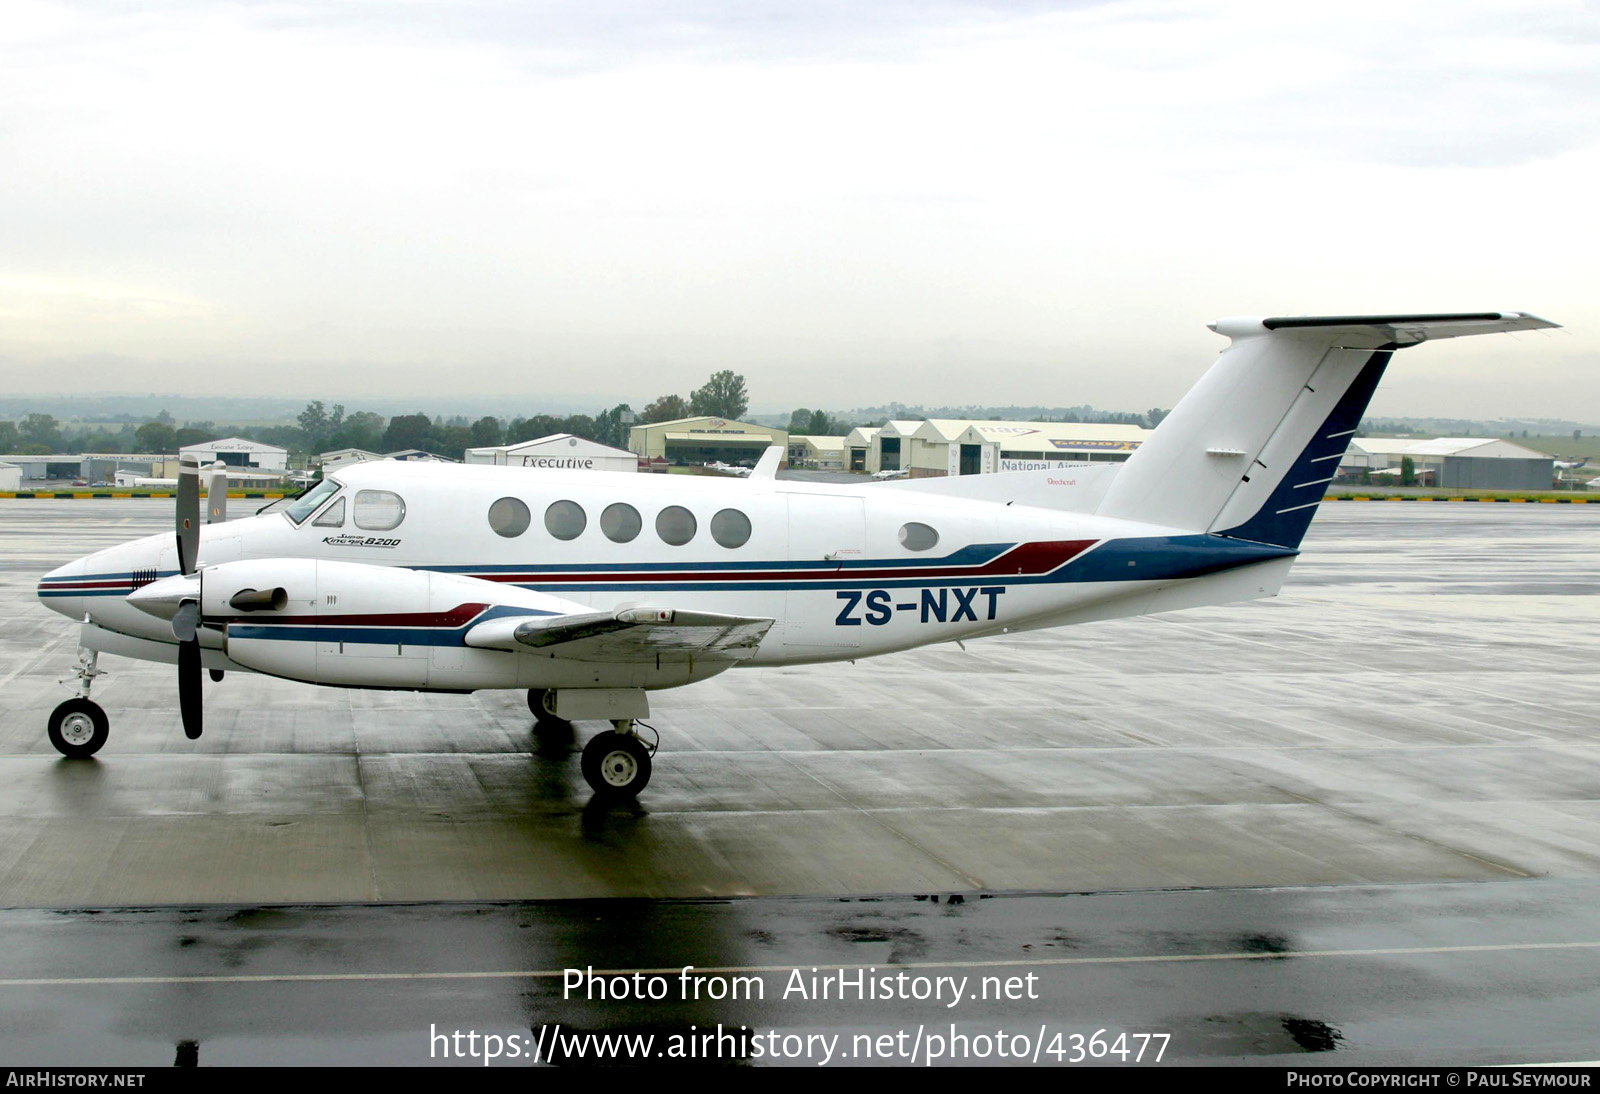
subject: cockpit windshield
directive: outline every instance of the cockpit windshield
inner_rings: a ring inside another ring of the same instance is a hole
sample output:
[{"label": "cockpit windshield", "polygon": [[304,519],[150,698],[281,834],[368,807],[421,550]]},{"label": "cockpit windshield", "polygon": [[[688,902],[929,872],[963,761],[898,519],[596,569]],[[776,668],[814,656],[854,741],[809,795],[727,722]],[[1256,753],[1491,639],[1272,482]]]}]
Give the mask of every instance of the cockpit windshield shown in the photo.
[{"label": "cockpit windshield", "polygon": [[330,479],[325,479],[291,503],[283,511],[294,524],[299,525],[324,502],[341,488],[342,484]]}]

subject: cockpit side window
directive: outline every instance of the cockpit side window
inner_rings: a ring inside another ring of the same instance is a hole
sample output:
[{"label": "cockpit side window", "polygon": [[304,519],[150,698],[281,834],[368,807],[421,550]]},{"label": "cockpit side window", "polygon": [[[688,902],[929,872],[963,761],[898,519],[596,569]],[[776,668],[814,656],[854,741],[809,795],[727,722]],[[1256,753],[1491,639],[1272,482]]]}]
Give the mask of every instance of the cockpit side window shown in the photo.
[{"label": "cockpit side window", "polygon": [[329,498],[341,489],[342,484],[333,479],[324,479],[286,507],[283,512],[295,525],[299,525]]},{"label": "cockpit side window", "polygon": [[343,527],[345,519],[346,498],[341,497],[323,511],[312,523],[317,527]]}]

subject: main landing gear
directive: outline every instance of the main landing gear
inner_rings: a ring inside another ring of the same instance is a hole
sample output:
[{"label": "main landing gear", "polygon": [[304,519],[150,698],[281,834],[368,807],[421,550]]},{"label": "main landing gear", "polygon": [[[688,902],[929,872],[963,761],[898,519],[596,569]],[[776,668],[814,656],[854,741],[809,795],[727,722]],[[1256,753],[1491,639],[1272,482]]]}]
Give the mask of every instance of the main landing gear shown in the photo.
[{"label": "main landing gear", "polygon": [[50,716],[48,724],[48,736],[53,746],[67,758],[89,758],[105,744],[109,734],[109,721],[103,709],[88,698],[93,679],[102,673],[97,667],[98,651],[79,648],[77,672],[79,694],[57,706]]},{"label": "main landing gear", "polygon": [[[613,729],[600,733],[588,742],[582,752],[580,767],[584,778],[599,800],[616,801],[632,798],[645,788],[652,774],[652,758],[658,743],[654,736],[648,744],[638,733],[641,726],[654,734],[654,730],[630,718],[612,720]],[[542,739],[555,734],[565,735],[569,741],[573,730],[572,723],[557,716],[553,709],[553,694],[539,688],[528,692],[528,704],[536,719],[534,730]]]},{"label": "main landing gear", "polygon": [[552,693],[543,689],[529,689],[527,697],[528,705],[536,720],[537,728],[541,733],[557,730],[571,731],[572,723],[557,716],[551,706],[554,697]]},{"label": "main landing gear", "polygon": [[652,775],[652,757],[656,746],[645,744],[637,734],[636,724],[631,718],[613,721],[615,729],[601,733],[589,741],[582,752],[581,769],[585,779],[598,797],[608,799],[631,798],[644,789]]}]

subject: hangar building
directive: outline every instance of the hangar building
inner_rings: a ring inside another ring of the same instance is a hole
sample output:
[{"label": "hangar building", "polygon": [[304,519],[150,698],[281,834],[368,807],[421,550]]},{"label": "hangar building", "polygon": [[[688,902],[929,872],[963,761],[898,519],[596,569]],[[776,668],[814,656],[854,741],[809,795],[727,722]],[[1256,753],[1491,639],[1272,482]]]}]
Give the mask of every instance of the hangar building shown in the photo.
[{"label": "hangar building", "polygon": [[1106,462],[1124,462],[1153,432],[1140,426],[1102,423],[1002,423],[974,422],[951,442],[952,449],[959,445],[960,453],[951,452],[951,458],[961,460],[959,474],[972,474],[968,468],[976,461],[981,472],[1002,471],[1044,470],[1057,463]]},{"label": "hangar building", "polygon": [[890,420],[873,434],[870,441],[871,447],[865,470],[873,474],[881,470],[903,470],[911,467],[910,459],[913,447],[912,438],[916,431],[923,423],[917,420]]},{"label": "hangar building", "polygon": [[236,437],[231,437],[183,447],[179,449],[180,456],[190,454],[197,456],[202,466],[221,460],[229,468],[244,468],[281,472],[287,471],[288,449]]},{"label": "hangar building", "polygon": [[870,426],[858,426],[850,432],[846,439],[846,452],[847,470],[855,472],[865,472],[879,470],[876,466],[869,467],[869,461],[876,459],[874,441],[880,431],[880,427]]},{"label": "hangar building", "polygon": [[1045,469],[1057,462],[1124,461],[1153,432],[1138,426],[1094,423],[1045,423],[932,419],[920,422],[888,422],[872,441],[878,464],[870,469],[909,470],[911,477],[940,477],[1011,471]]},{"label": "hangar building", "polygon": [[1555,457],[1502,439],[1469,437],[1424,439],[1398,438],[1360,438],[1353,441],[1340,463],[1340,473],[1348,475],[1396,470],[1407,456],[1412,460],[1419,480],[1432,480],[1427,483],[1445,489],[1548,490],[1553,486]]},{"label": "hangar building", "polygon": [[840,471],[846,470],[847,438],[834,436],[813,436],[791,435],[789,439],[789,462],[791,466],[802,466],[821,470]]},{"label": "hangar building", "polygon": [[5,461],[20,468],[22,479],[28,481],[65,480],[82,479],[89,482],[110,481],[118,469],[129,469],[145,475],[171,457],[153,454],[88,454],[19,455],[15,454],[4,456]]},{"label": "hangar building", "polygon": [[785,429],[704,416],[633,426],[630,430],[629,446],[636,455],[649,461],[661,456],[671,463],[698,465],[717,461],[737,465],[743,463],[754,464],[769,446],[776,445],[788,449],[788,433]]},{"label": "hangar building", "polygon": [[318,460],[324,475],[332,474],[347,466],[384,458],[380,454],[357,448],[348,447],[319,454]]},{"label": "hangar building", "polygon": [[509,445],[466,449],[464,462],[468,464],[489,464],[530,468],[553,468],[624,472],[638,471],[639,457],[632,452],[602,444],[567,433],[560,433]]}]

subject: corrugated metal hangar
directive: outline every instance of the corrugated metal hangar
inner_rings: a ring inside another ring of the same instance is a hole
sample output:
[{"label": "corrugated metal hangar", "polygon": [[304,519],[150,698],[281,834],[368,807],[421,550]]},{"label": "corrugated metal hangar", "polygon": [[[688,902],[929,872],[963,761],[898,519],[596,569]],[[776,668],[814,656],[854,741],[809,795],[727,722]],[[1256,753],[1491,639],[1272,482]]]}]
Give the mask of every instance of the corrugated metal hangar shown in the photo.
[{"label": "corrugated metal hangar", "polygon": [[700,416],[631,427],[629,445],[633,452],[646,459],[664,458],[671,463],[702,464],[718,461],[736,465],[743,463],[754,464],[769,446],[776,445],[788,449],[789,434],[785,429],[706,416]]},{"label": "corrugated metal hangar", "polygon": [[1397,472],[1406,457],[1412,460],[1418,484],[1448,489],[1547,490],[1553,486],[1554,457],[1499,438],[1440,438],[1424,439],[1373,437],[1354,439],[1340,463],[1340,473],[1347,476]]},{"label": "corrugated metal hangar", "polygon": [[[1047,423],[932,419],[923,421],[891,421],[870,437],[863,435],[865,471],[908,470],[911,477],[957,476],[1005,471],[1046,469],[1054,463],[1125,460],[1152,432],[1139,426],[1096,423]],[[851,434],[852,468],[857,434]]]}]

